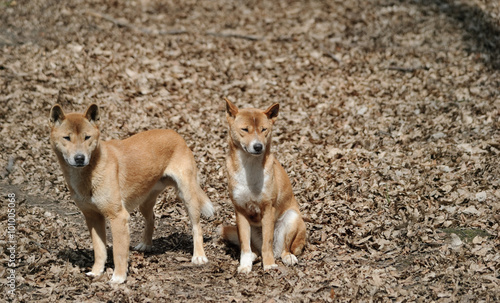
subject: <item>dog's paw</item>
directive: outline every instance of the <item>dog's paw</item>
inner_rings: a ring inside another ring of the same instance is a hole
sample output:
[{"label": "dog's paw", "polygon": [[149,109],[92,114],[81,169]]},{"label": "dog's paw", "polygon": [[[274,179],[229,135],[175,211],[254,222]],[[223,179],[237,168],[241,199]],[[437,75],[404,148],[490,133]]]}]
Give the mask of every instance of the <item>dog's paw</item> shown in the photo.
[{"label": "dog's paw", "polygon": [[133,250],[143,252],[150,252],[152,249],[152,245],[148,245],[141,242],[142,243],[140,243],[136,246],[133,248]]},{"label": "dog's paw", "polygon": [[240,265],[237,270],[238,272],[239,273],[246,274],[250,273],[252,268],[250,267],[252,266],[244,265]]},{"label": "dog's paw", "polygon": [[101,275],[103,273],[95,273],[91,271],[92,272],[87,272],[86,275],[90,277],[97,277]]},{"label": "dog's paw", "polygon": [[202,265],[208,263],[208,260],[206,256],[193,256],[191,261],[193,261],[191,262],[197,265]]},{"label": "dog's paw", "polygon": [[278,268],[278,265],[276,264],[271,264],[267,265],[264,265],[263,267],[264,271],[265,271]]},{"label": "dog's paw", "polygon": [[288,254],[282,257],[282,259],[283,263],[290,266],[290,265],[294,265],[298,263],[298,260],[296,256],[292,254]]},{"label": "dog's paw", "polygon": [[124,282],[125,282],[126,278],[126,275],[116,275],[114,272],[113,275],[109,282],[112,284],[120,284]]},{"label": "dog's paw", "polygon": [[258,257],[256,253],[252,252],[251,259],[252,262],[254,262],[257,258]]}]

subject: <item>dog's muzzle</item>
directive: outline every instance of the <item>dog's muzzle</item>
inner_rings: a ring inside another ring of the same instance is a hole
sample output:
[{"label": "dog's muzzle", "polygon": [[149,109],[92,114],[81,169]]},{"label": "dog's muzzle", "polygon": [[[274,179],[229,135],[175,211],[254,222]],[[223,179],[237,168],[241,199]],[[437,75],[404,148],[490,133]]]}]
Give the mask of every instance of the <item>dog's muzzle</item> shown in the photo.
[{"label": "dog's muzzle", "polygon": [[74,156],[67,159],[68,164],[74,167],[83,167],[88,165],[90,159],[83,154],[79,153],[75,155]]},{"label": "dog's muzzle", "polygon": [[262,154],[264,150],[264,146],[263,144],[259,142],[251,143],[248,149],[247,152],[253,155],[260,155]]}]

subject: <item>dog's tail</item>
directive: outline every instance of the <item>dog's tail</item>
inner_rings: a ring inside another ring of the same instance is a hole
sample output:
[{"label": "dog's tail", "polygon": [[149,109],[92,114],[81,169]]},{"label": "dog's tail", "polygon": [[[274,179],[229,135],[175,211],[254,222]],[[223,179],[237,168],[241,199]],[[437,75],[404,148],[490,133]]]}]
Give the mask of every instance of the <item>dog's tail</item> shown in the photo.
[{"label": "dog's tail", "polygon": [[222,226],[222,225],[218,227],[218,233],[224,241],[226,241],[235,246],[240,246],[238,234],[236,226]]},{"label": "dog's tail", "polygon": [[177,194],[179,198],[183,201],[188,208],[189,213],[194,215],[196,213],[195,217],[199,217],[199,214],[203,215],[204,217],[209,218],[213,216],[215,211],[213,206],[210,200],[206,194],[201,187],[199,182],[199,178],[192,174],[187,177],[178,177],[183,175],[181,174],[183,173],[177,171],[169,172],[167,175],[173,179],[177,190]]},{"label": "dog's tail", "polygon": [[196,181],[198,186],[197,187],[197,197],[199,201],[200,209],[202,216],[208,219],[212,217],[214,215],[215,211],[214,207],[204,190],[201,187],[201,178],[200,174],[198,170],[196,170]]},{"label": "dog's tail", "polygon": [[198,192],[199,200],[200,198],[202,204],[201,207],[201,214],[206,218],[211,218],[214,214],[215,211],[213,206],[210,200],[204,191],[200,188],[199,188]]},{"label": "dog's tail", "polygon": [[[231,245],[235,246],[240,247],[240,243],[239,239],[237,226],[219,226],[218,230],[218,234],[220,235],[222,239]],[[256,227],[252,226],[251,237],[251,242],[252,250],[260,254],[262,246],[262,231],[261,227]]]}]

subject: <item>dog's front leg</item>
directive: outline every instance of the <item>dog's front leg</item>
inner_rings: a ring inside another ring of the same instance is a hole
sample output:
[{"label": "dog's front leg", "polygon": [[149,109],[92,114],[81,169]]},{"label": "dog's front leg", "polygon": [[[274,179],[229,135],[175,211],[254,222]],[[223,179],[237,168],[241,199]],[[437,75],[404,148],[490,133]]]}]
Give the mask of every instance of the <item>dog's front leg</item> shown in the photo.
[{"label": "dog's front leg", "polygon": [[85,274],[89,276],[95,277],[100,275],[103,273],[105,264],[107,257],[106,243],[105,220],[104,216],[97,212],[93,211],[83,211],[87,226],[91,235],[93,245],[94,253],[94,264],[91,271]]},{"label": "dog's front leg", "polygon": [[243,214],[236,210],[236,220],[238,232],[239,242],[240,240],[240,264],[237,270],[240,273],[249,273],[252,268],[252,263],[255,257],[251,250],[251,229],[250,224],[247,218]]},{"label": "dog's front leg", "polygon": [[277,267],[274,257],[273,252],[274,230],[275,226],[275,210],[270,204],[263,210],[262,223],[262,256],[263,266],[264,270],[272,269]]},{"label": "dog's front leg", "polygon": [[128,266],[129,246],[130,242],[129,225],[129,218],[130,216],[126,209],[122,208],[113,218],[110,218],[112,237],[113,235],[113,252],[114,266],[115,266],[113,275],[110,281],[112,283],[123,283],[126,279]]}]

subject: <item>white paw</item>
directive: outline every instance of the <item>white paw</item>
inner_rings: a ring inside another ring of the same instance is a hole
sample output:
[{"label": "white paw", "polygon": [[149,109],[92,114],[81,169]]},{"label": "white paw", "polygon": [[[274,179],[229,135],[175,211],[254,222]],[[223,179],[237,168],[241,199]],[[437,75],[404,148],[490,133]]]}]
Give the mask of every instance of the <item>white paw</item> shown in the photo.
[{"label": "white paw", "polygon": [[258,257],[256,253],[252,252],[251,261],[254,262],[257,258]]},{"label": "white paw", "polygon": [[116,276],[114,272],[113,275],[111,279],[110,278],[110,283],[115,284],[119,284],[123,283],[126,279],[126,275],[121,276],[117,275]]},{"label": "white paw", "polygon": [[206,256],[193,256],[191,262],[197,265],[202,265],[208,263],[208,260]]},{"label": "white paw", "polygon": [[102,273],[97,273],[97,274],[93,272],[87,272],[86,275],[90,277],[97,277],[101,275],[103,273],[101,272]]},{"label": "white paw", "polygon": [[287,265],[294,265],[298,263],[298,260],[296,256],[292,254],[289,254],[282,257],[283,264],[284,262]]},{"label": "white paw", "polygon": [[265,265],[263,266],[264,270],[265,271],[278,268],[277,264],[271,264],[269,265]]},{"label": "white paw", "polygon": [[150,252],[152,249],[152,245],[148,245],[141,242],[142,243],[140,243],[132,249],[134,249],[136,251],[146,252]]},{"label": "white paw", "polygon": [[247,274],[251,272],[251,266],[244,265],[240,265],[237,270],[239,274],[240,273]]}]

